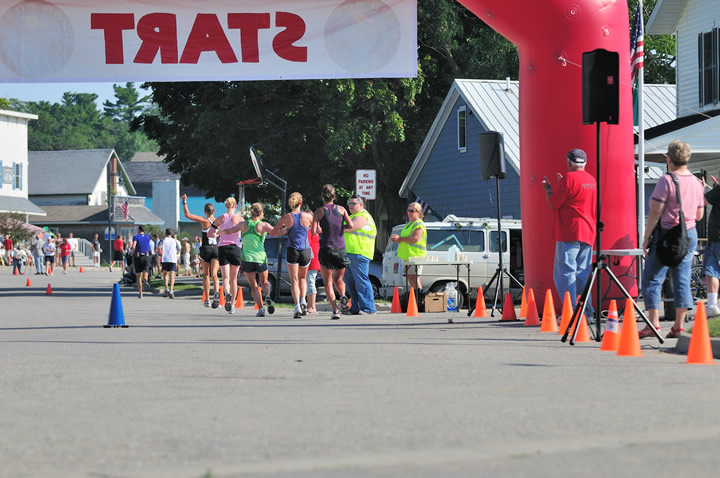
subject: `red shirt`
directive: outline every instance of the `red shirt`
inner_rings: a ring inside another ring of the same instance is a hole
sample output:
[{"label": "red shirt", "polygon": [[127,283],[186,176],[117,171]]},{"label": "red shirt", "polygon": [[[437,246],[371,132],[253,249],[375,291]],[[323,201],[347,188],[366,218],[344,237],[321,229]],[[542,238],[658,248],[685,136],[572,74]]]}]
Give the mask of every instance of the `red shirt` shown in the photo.
[{"label": "red shirt", "polygon": [[72,247],[69,243],[63,243],[59,246],[61,253],[61,257],[65,257],[69,256],[71,251]]},{"label": "red shirt", "polygon": [[556,211],[554,222],[554,241],[568,242],[577,241],[592,245],[595,241],[597,186],[595,178],[584,170],[567,172],[550,197],[550,203]]},{"label": "red shirt", "polygon": [[3,241],[3,245],[6,251],[12,250],[13,248],[13,242],[12,240],[8,238]]},{"label": "red shirt", "polygon": [[310,262],[308,270],[320,270],[320,264],[318,258],[320,243],[320,239],[319,235],[312,235],[309,229],[308,231],[308,238],[309,244],[313,254]]},{"label": "red shirt", "polygon": [[114,249],[115,251],[124,252],[124,242],[122,238],[119,238],[114,241]]}]

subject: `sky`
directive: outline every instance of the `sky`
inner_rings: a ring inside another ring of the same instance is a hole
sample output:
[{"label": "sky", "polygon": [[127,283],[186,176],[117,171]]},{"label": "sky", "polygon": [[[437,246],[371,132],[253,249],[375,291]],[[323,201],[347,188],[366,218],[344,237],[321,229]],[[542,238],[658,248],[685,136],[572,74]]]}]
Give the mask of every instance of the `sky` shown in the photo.
[{"label": "sky", "polygon": [[[81,93],[94,93],[98,95],[97,103],[101,110],[105,100],[115,101],[113,83],[0,83],[0,97],[8,98],[15,98],[24,101],[37,101],[44,100],[54,103],[60,103],[64,92]],[[139,88],[140,83],[135,83],[136,88]],[[116,83],[119,84],[124,86],[124,83]]]}]

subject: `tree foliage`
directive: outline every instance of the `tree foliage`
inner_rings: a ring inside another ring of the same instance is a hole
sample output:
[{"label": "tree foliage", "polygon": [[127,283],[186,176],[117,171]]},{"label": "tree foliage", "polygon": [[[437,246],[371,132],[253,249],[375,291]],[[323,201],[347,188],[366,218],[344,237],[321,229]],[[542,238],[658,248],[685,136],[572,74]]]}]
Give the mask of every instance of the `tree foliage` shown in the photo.
[{"label": "tree foliage", "polygon": [[21,213],[10,212],[8,213],[0,213],[0,237],[4,238],[6,234],[9,234],[14,243],[18,243],[29,240],[32,236],[34,234],[24,227],[25,221],[25,215]]},{"label": "tree foliage", "polygon": [[[644,82],[650,84],[674,84],[676,80],[675,72],[676,58],[675,38],[670,35],[646,35],[644,37]],[[657,0],[645,0],[643,3],[643,20],[646,25],[651,14],[657,3]],[[637,10],[638,0],[628,0],[628,6],[630,14],[630,29],[634,23],[635,15]]]}]

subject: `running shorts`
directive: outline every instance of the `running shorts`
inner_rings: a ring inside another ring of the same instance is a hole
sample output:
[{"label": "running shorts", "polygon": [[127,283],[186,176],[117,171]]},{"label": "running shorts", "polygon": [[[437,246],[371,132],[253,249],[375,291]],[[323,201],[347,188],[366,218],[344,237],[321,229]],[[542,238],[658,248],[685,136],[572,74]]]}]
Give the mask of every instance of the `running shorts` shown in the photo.
[{"label": "running shorts", "polygon": [[338,249],[322,248],[322,246],[319,250],[318,258],[321,265],[327,269],[331,270],[336,269],[344,269],[349,265],[349,261],[347,258],[345,249]]},{"label": "running shorts", "polygon": [[239,247],[234,244],[223,246],[218,246],[218,258],[220,266],[229,265],[238,266],[242,265],[241,250]]},{"label": "running shorts", "polygon": [[294,249],[296,248],[288,247],[286,255],[286,261],[288,265],[298,265],[301,267],[308,267],[311,260],[311,252],[312,252],[310,248],[302,250]]}]

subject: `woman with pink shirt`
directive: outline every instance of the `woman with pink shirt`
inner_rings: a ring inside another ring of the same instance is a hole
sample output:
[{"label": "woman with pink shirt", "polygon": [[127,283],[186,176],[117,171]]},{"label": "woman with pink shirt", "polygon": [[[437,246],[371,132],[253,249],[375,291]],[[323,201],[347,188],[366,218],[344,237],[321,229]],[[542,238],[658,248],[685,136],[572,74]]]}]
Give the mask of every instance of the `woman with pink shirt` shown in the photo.
[{"label": "woman with pink shirt", "polygon": [[232,315],[235,311],[234,299],[237,294],[237,279],[238,271],[242,263],[240,240],[238,229],[232,230],[237,226],[246,223],[243,218],[235,213],[237,208],[237,203],[234,198],[230,197],[225,200],[226,213],[214,220],[211,227],[219,232],[218,251],[218,257],[223,283],[223,292],[225,295],[225,310]]}]

